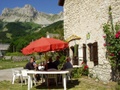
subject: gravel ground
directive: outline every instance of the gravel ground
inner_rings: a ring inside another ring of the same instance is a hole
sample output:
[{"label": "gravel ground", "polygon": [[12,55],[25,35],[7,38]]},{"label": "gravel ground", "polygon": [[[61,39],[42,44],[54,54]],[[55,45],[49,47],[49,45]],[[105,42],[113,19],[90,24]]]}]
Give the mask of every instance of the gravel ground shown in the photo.
[{"label": "gravel ground", "polygon": [[8,69],[0,70],[0,81],[5,81],[3,80],[12,81],[12,69],[16,69],[19,70],[23,68],[24,67],[19,67],[21,68],[14,68]]}]

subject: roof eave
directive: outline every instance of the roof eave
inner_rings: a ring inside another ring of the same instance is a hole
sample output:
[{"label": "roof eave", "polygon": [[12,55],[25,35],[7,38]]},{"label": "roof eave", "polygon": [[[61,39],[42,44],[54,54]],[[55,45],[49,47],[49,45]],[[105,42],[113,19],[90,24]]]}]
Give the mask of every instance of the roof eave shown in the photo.
[{"label": "roof eave", "polygon": [[64,6],[64,1],[66,0],[59,0],[58,5],[60,6]]}]

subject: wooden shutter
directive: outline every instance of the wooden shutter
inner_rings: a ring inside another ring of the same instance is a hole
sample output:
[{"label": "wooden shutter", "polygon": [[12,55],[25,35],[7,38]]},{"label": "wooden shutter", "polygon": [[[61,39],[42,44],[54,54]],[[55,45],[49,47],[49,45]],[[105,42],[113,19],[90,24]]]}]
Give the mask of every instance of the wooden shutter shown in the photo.
[{"label": "wooden shutter", "polygon": [[93,61],[93,44],[91,43],[88,44],[89,49],[90,61]]},{"label": "wooden shutter", "polygon": [[93,45],[93,55],[94,65],[98,65],[98,46],[97,42],[94,42]]},{"label": "wooden shutter", "polygon": [[73,61],[74,59],[73,63],[74,65],[78,65],[78,46],[80,45],[76,44],[74,46],[74,54]]},{"label": "wooden shutter", "polygon": [[72,51],[74,55],[74,46],[71,46],[70,48]]},{"label": "wooden shutter", "polygon": [[78,58],[78,46],[80,45],[76,44],[74,46],[74,56],[77,56]]},{"label": "wooden shutter", "polygon": [[83,44],[83,61],[86,63],[87,62],[86,57],[86,44]]}]

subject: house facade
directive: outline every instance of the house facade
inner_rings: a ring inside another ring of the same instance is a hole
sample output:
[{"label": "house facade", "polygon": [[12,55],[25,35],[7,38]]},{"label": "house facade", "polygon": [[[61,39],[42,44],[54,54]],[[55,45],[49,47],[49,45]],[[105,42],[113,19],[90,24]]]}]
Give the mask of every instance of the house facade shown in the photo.
[{"label": "house facade", "polygon": [[0,58],[4,56],[3,55],[5,54],[5,51],[7,51],[10,45],[8,44],[0,44]]},{"label": "house facade", "polygon": [[[93,75],[93,77],[95,77],[102,81],[107,82],[111,79],[111,67],[109,62],[106,58],[106,48],[104,45],[105,42],[103,36],[105,35],[103,31],[103,25],[108,22],[109,22],[109,16],[108,11],[109,13],[109,9],[110,5],[112,9],[113,21],[114,23],[118,22],[120,19],[120,0],[59,0],[59,5],[64,7],[64,37],[65,39],[69,38],[73,34],[78,36],[82,39],[77,40],[73,40],[69,42],[70,50],[70,57],[73,57],[75,52],[75,46],[77,46],[77,50],[78,50],[76,55],[78,56],[78,65],[82,64],[80,63],[84,61],[85,61],[87,65],[88,65],[90,69],[90,73],[94,74]],[[74,47],[74,50],[71,49]]]}]

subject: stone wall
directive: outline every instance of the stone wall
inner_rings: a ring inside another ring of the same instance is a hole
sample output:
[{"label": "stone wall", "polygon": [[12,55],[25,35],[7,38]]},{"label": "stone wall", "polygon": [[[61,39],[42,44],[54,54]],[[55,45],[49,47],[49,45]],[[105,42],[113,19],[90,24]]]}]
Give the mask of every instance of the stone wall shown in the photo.
[{"label": "stone wall", "polygon": [[21,61],[26,60],[30,60],[30,56],[12,56],[12,60],[15,61]]},{"label": "stone wall", "polygon": [[100,80],[106,83],[108,83],[111,79],[111,69],[110,71],[111,66],[109,64],[105,64],[103,65],[98,65],[93,68],[90,70],[90,74],[88,75],[92,74],[93,76],[92,77]]},{"label": "stone wall", "polygon": [[[93,72],[97,69],[94,69],[97,68],[98,72],[96,72],[97,75],[99,71],[100,72],[102,72],[101,67],[103,68],[105,72],[109,72],[107,74],[111,75],[110,74],[109,70],[110,72],[111,67],[109,67],[106,69],[105,70],[104,65],[109,64],[108,60],[106,60],[105,54],[106,50],[104,46],[103,45],[105,42],[103,38],[104,34],[103,29],[103,24],[108,22],[109,21],[109,17],[108,13],[109,9],[109,6],[111,6],[113,15],[113,22],[115,23],[119,21],[120,19],[120,0],[65,0],[64,7],[64,38],[66,39],[70,36],[74,34],[82,38],[80,40],[72,41],[69,44],[69,46],[71,46],[75,44],[79,44],[79,48],[82,48],[83,43],[88,44],[88,43],[92,43],[97,41],[98,43],[98,55],[99,65],[95,67],[91,67],[94,68]],[[94,62],[90,62],[88,52],[88,46],[87,48],[87,60],[88,62],[93,63]],[[88,41],[86,38],[87,33],[90,33],[90,38]],[[93,65],[92,63],[91,65],[89,66]],[[108,80],[111,78],[107,79]],[[70,54],[71,56],[71,53]]]},{"label": "stone wall", "polygon": [[[3,57],[6,61],[7,60],[19,61],[30,60],[30,57],[32,56],[5,56]],[[41,56],[37,55],[35,56],[34,56],[36,60],[39,59],[41,58],[39,57]]]}]

